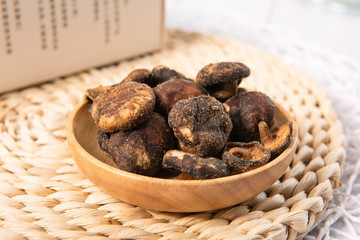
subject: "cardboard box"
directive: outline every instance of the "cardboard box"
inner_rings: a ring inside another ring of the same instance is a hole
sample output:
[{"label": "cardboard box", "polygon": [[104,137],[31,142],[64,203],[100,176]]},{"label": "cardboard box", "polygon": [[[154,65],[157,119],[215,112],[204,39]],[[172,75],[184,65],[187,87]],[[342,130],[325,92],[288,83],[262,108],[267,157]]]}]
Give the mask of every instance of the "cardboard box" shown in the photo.
[{"label": "cardboard box", "polygon": [[80,71],[87,68],[106,64],[123,59],[160,49],[163,40],[164,30],[164,0],[0,0],[0,92],[7,91],[39,83],[46,80]]}]

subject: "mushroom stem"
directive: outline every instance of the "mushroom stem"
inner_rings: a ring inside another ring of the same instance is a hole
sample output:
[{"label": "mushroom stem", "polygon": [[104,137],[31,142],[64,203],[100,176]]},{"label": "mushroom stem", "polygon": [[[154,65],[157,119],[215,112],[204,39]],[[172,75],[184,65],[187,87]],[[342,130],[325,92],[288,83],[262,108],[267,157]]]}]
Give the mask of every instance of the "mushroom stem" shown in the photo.
[{"label": "mushroom stem", "polygon": [[260,138],[261,142],[264,146],[269,146],[274,140],[272,135],[266,122],[262,121],[260,121],[258,125]]},{"label": "mushroom stem", "polygon": [[236,80],[229,82],[225,83],[221,83],[209,86],[206,87],[206,89],[209,93],[212,96],[218,99],[219,100],[223,101],[231,97],[236,95],[237,93],[238,88],[237,87],[239,83],[242,80]]}]

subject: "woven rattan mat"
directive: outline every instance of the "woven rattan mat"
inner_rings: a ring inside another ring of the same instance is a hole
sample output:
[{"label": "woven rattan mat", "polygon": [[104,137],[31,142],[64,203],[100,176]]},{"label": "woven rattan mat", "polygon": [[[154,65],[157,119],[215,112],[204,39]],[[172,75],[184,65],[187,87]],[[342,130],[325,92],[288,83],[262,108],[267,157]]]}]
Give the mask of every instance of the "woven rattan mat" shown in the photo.
[{"label": "woven rattan mat", "polygon": [[[58,79],[53,82],[0,96],[0,239],[187,239],[293,239],[303,236],[319,222],[332,197],[333,189],[338,186],[345,154],[342,127],[324,91],[312,80],[280,59],[233,40],[182,32],[169,32],[166,46],[163,51],[126,61],[99,69],[94,69],[63,79]],[[292,113],[298,125],[299,139],[296,154],[291,165],[280,179],[269,189],[250,200],[235,206],[210,212],[185,214],[150,211],[122,202],[104,193],[81,174],[70,155],[67,147],[65,133],[67,116],[81,100],[85,89],[96,86],[117,83],[134,68],[152,68],[156,65],[162,64],[174,68],[190,77],[194,77],[199,69],[209,63],[219,61],[242,61],[251,68],[251,76],[243,81],[243,86],[265,92]]]}]

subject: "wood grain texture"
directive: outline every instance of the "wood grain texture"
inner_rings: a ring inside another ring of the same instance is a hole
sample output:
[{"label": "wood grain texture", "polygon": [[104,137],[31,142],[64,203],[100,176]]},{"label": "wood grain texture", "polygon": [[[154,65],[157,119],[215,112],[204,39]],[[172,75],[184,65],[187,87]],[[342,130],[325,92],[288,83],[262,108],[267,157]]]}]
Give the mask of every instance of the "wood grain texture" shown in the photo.
[{"label": "wood grain texture", "polygon": [[[110,158],[99,149],[96,138],[96,133],[98,129],[90,115],[89,107],[89,103],[85,102],[77,107],[69,117],[67,129],[67,139],[69,147],[73,157],[81,171],[94,183],[107,193],[121,200],[147,209],[174,212],[196,212],[212,210],[227,207],[242,202],[251,198],[262,192],[273,184],[286,170],[294,156],[298,134],[295,123],[290,146],[278,157],[269,163],[257,169],[248,172],[227,177],[205,180],[186,180],[164,179],[144,176],[123,171],[117,168]],[[287,121],[293,121],[288,113],[282,108],[278,106],[275,115],[275,127]]]}]

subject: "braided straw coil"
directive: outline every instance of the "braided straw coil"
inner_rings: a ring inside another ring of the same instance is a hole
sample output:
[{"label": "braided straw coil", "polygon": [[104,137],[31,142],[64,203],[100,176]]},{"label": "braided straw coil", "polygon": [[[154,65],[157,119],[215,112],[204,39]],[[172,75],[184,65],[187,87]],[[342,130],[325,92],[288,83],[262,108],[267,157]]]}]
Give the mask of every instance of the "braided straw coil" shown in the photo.
[{"label": "braided straw coil", "polygon": [[[166,46],[163,51],[133,59],[99,69],[94,69],[34,87],[0,96],[0,239],[189,239],[295,239],[303,236],[319,222],[332,197],[333,189],[338,187],[345,154],[342,127],[324,91],[312,80],[280,59],[233,40],[177,31],[169,33]],[[81,100],[84,92],[87,88],[117,83],[131,71],[136,68],[152,68],[156,65],[167,65],[191,77],[196,76],[197,71],[210,62],[241,61],[251,68],[251,76],[243,81],[242,85],[247,88],[261,91],[266,93],[291,113],[297,123],[299,131],[299,141],[294,159],[284,175],[268,189],[254,198],[235,206],[215,211],[189,214],[149,211],[120,201],[106,194],[83,176],[70,156],[65,137],[66,122],[67,116]]]}]

